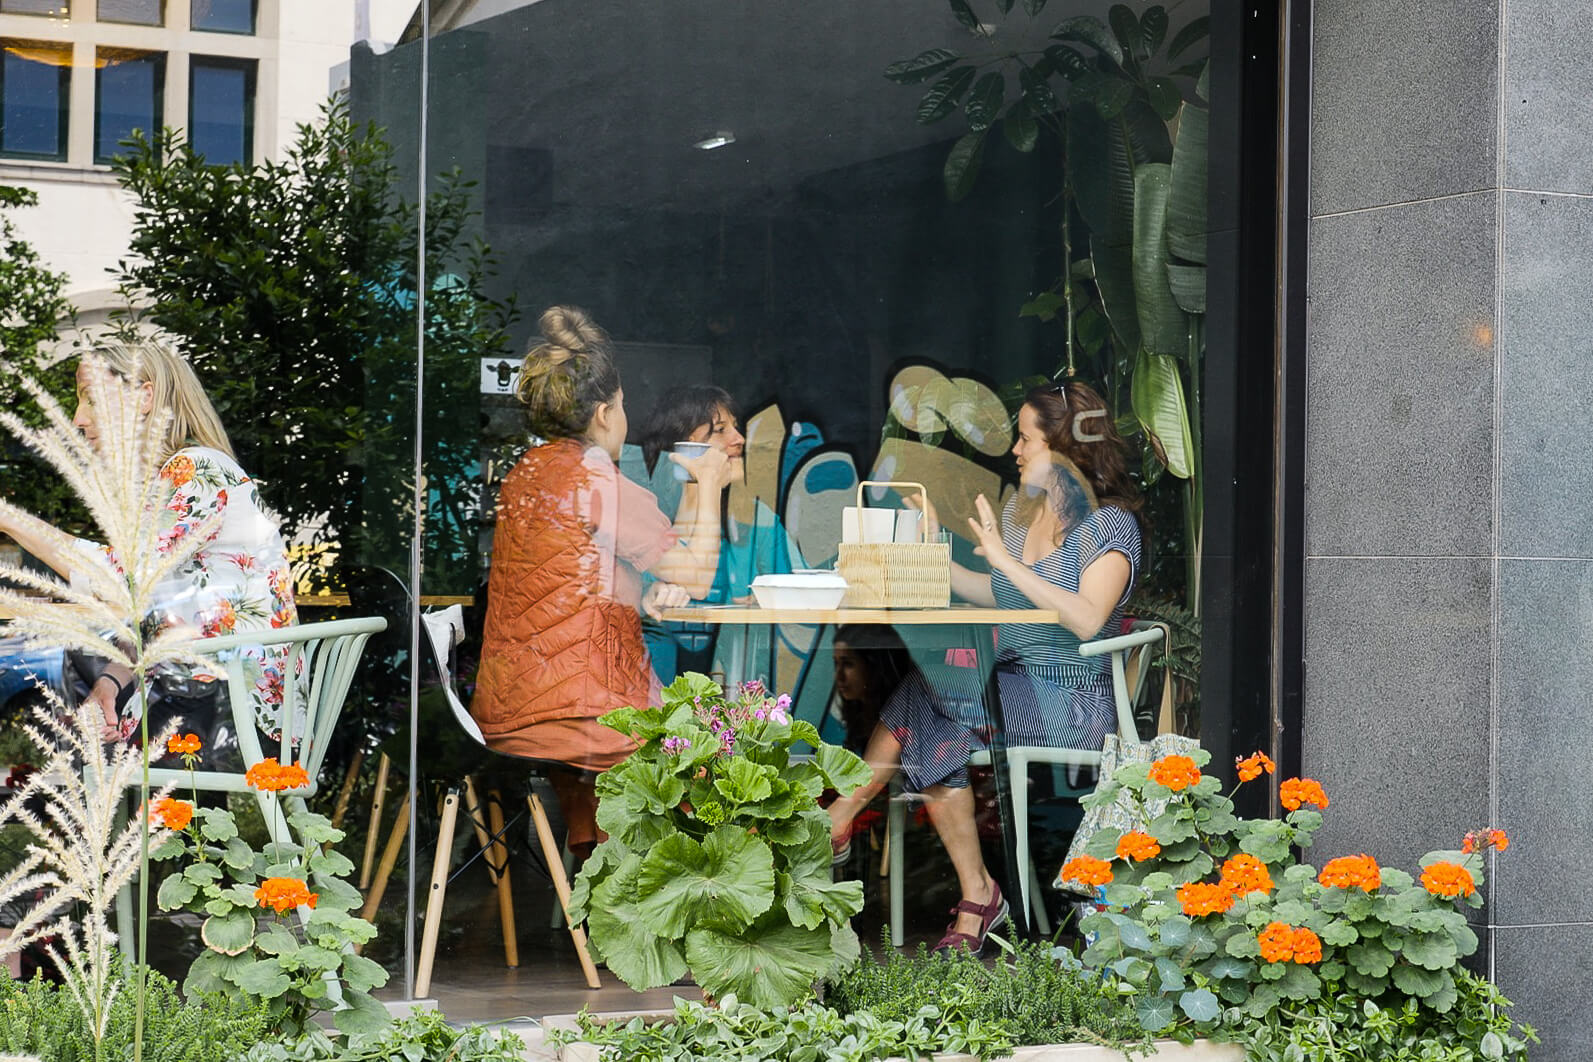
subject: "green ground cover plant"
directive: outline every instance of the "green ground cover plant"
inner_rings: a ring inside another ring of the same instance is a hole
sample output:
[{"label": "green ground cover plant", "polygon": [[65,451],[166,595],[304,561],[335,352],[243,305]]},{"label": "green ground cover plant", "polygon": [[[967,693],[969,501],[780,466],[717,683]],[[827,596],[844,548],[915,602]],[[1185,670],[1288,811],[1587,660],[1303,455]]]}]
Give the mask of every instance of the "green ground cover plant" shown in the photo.
[{"label": "green ground cover plant", "polygon": [[865,1013],[886,1021],[904,1021],[931,1005],[963,1020],[999,1030],[1015,1045],[1085,1042],[1116,1046],[1148,1041],[1131,1007],[1126,1005],[1114,985],[1094,972],[1084,970],[1071,952],[1044,942],[1020,941],[990,963],[968,953],[932,954],[922,943],[915,954],[904,954],[885,945],[882,960],[868,955],[829,984],[825,1001],[844,1015]]},{"label": "green ground cover plant", "polygon": [[741,1002],[732,995],[722,998],[716,1006],[677,998],[674,1016],[666,1021],[650,1022],[639,1017],[624,1023],[599,1020],[583,1012],[578,1019],[578,1031],[553,1030],[548,1041],[556,1046],[579,1040],[598,1045],[602,1058],[631,1062],[689,1062],[700,1059],[748,1062],[865,1062],[892,1057],[916,1060],[940,1052],[961,1052],[987,1059],[1011,1054],[1012,1043],[999,1026],[930,1004],[901,1019],[888,1019],[866,1012],[843,1014],[814,1002],[791,1008],[780,1006],[765,1009]]},{"label": "green ground cover plant", "polygon": [[356,1034],[335,1040],[316,1027],[293,1043],[261,1043],[244,1055],[242,1062],[384,1062],[401,1059],[405,1062],[522,1062],[525,1043],[514,1032],[493,1030],[479,1025],[459,1028],[449,1025],[438,1011],[418,1012],[394,1021],[379,1030]]},{"label": "green ground cover plant", "polygon": [[[243,996],[192,994],[181,998],[174,983],[153,970],[146,972],[147,1007],[142,1044],[144,1062],[234,1062],[269,1032],[271,1021],[260,1003]],[[67,987],[41,979],[17,983],[0,971],[0,1053],[20,1054],[54,1062],[89,1062],[97,1057],[95,1037],[88,1018]],[[136,1000],[132,992],[122,992],[112,1002],[102,1042],[103,1057],[121,1059],[132,1056]],[[118,969],[117,978],[128,976]]]}]

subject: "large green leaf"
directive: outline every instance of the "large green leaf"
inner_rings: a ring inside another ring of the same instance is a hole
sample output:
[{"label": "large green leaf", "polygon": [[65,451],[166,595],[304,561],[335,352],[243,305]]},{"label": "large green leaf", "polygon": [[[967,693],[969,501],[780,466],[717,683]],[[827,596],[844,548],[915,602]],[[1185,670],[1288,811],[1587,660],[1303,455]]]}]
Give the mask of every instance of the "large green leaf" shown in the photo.
[{"label": "large green leaf", "polygon": [[1154,5],[1146,9],[1140,20],[1140,27],[1144,53],[1147,58],[1157,52],[1164,40],[1169,24],[1169,16],[1166,8],[1160,5]]},{"label": "large green leaf", "polygon": [[349,953],[341,955],[341,978],[353,990],[363,992],[385,985],[389,978],[388,972],[379,964],[365,957]]},{"label": "large green leaf", "polygon": [[384,1005],[363,991],[345,993],[345,1005],[333,1014],[333,1022],[337,1029],[347,1036],[370,1033],[383,1028],[392,1020]]},{"label": "large green leaf", "polygon": [[942,119],[951,113],[974,80],[976,70],[970,66],[960,66],[952,69],[933,84],[922,98],[916,113],[916,120],[921,124],[929,124]]},{"label": "large green leaf", "polygon": [[717,828],[701,843],[681,833],[665,838],[644,856],[636,881],[635,917],[658,935],[677,939],[693,926],[705,922],[734,932],[748,926],[772,905],[774,896],[773,856],[768,844],[741,828],[727,825]]},{"label": "large green leaf", "polygon": [[842,795],[850,794],[853,790],[869,781],[873,775],[872,769],[856,754],[842,747],[826,744],[819,747],[814,762],[830,787]]},{"label": "large green leaf", "polygon": [[1167,267],[1169,285],[1180,308],[1191,314],[1204,314],[1206,310],[1207,271],[1205,266],[1192,266],[1169,263]]},{"label": "large green leaf", "polygon": [[948,0],[951,9],[958,22],[968,29],[974,29],[978,27],[979,19],[967,0]]},{"label": "large green leaf", "polygon": [[1193,445],[1177,360],[1171,356],[1154,354],[1142,348],[1136,360],[1131,386],[1132,404],[1142,427],[1151,438],[1169,472],[1180,478],[1189,478],[1192,472]]},{"label": "large green leaf", "polygon": [[250,994],[266,998],[278,996],[287,991],[291,984],[291,980],[273,957],[244,964],[235,973],[234,980],[238,987]]},{"label": "large green leaf", "polygon": [[590,941],[597,956],[606,962],[612,972],[632,988],[641,990],[671,983],[681,977],[687,970],[685,957],[678,943],[658,935],[635,911],[635,883],[640,870],[641,858],[632,854],[606,879],[594,889],[588,917]]},{"label": "large green leaf", "polygon": [[1170,62],[1174,61],[1186,50],[1209,36],[1209,17],[1204,15],[1194,19],[1179,30],[1169,46],[1166,58]]},{"label": "large green leaf", "polygon": [[230,914],[208,917],[201,926],[201,938],[207,948],[228,955],[238,955],[248,949],[253,942],[255,934],[255,921],[253,912],[249,910],[233,910]]},{"label": "large green leaf", "polygon": [[1080,15],[1065,20],[1054,29],[1051,36],[1059,40],[1074,40],[1090,45],[1120,67],[1125,56],[1120,45],[1106,25],[1094,16]]},{"label": "large green leaf", "polygon": [[785,870],[776,874],[777,889],[781,897],[785,913],[791,922],[803,928],[815,928],[825,922],[843,923],[863,908],[863,884],[858,881],[833,882],[828,828],[816,821],[805,844],[782,849],[787,861]]},{"label": "large green leaf", "polygon": [[901,84],[919,83],[940,72],[959,60],[958,54],[942,48],[934,48],[925,51],[911,59],[896,62],[887,67],[884,74],[886,78]]},{"label": "large green leaf", "polygon": [[1108,14],[1109,24],[1125,55],[1142,60],[1146,57],[1139,19],[1127,5],[1119,3],[1111,5]]},{"label": "large green leaf", "polygon": [[736,805],[761,801],[770,796],[773,790],[774,768],[741,758],[732,758],[722,775],[714,781],[715,788],[728,804]]},{"label": "large green leaf", "polygon": [[1020,100],[1009,108],[1003,119],[1003,132],[1009,144],[1018,151],[1025,153],[1031,152],[1037,143],[1038,133],[1038,123],[1028,114],[1025,101]]},{"label": "large green leaf", "polygon": [[954,202],[963,199],[972,188],[976,180],[980,168],[985,129],[964,134],[953,146],[947,157],[943,171],[943,179],[948,199]]},{"label": "large green leaf", "polygon": [[1174,144],[1171,168],[1171,184],[1167,207],[1167,237],[1169,249],[1173,255],[1187,261],[1202,264],[1207,263],[1207,177],[1209,112],[1203,107],[1185,103],[1180,108],[1177,139]]},{"label": "large green leaf", "polygon": [[1188,345],[1189,320],[1173,296],[1167,271],[1168,255],[1165,231],[1171,167],[1154,162],[1136,169],[1133,228],[1133,282],[1142,347],[1154,354],[1176,355],[1186,352]]},{"label": "large green leaf", "polygon": [[686,937],[686,957],[700,986],[709,994],[720,997],[733,992],[738,999],[760,1007],[789,1006],[811,995],[814,983],[833,966],[832,935],[830,928],[803,929],[775,917],[739,933],[725,933],[706,928],[694,930]]},{"label": "large green leaf", "polygon": [[968,96],[965,107],[970,129],[975,131],[987,129],[996,119],[1004,102],[1005,76],[999,71],[990,71],[979,77]]}]

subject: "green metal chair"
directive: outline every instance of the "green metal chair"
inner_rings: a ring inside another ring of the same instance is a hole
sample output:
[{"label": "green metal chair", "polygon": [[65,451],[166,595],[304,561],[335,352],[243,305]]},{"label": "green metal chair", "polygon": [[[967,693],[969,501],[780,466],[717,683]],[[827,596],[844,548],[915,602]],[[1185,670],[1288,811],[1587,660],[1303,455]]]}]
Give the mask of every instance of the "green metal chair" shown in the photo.
[{"label": "green metal chair", "polygon": [[[1101,748],[1077,749],[1042,746],[1008,746],[1006,753],[1014,823],[1016,863],[1022,875],[1019,892],[1022,910],[1030,911],[1042,933],[1050,932],[1031,854],[1028,826],[1028,772],[1031,765],[1091,767],[1101,764]],[[1150,648],[1164,639],[1164,627],[1150,624],[1130,633],[1083,643],[1079,650],[1081,656],[1092,657],[1110,653],[1118,737],[1125,743],[1139,743],[1134,709],[1146,686]],[[905,862],[903,851],[906,817],[906,801],[892,798],[888,811],[890,912],[892,946],[901,946],[903,939],[904,878]],[[992,760],[988,751],[977,751],[969,759],[971,766],[989,766]]]},{"label": "green metal chair", "polygon": [[[305,679],[285,682],[281,718],[281,749],[295,749],[291,760],[303,766],[309,778],[309,785],[278,794],[297,810],[318,791],[321,766],[367,640],[388,626],[383,618],[357,618],[251,631],[196,641],[195,648],[201,655],[214,656],[227,677],[229,704],[245,771],[265,759],[259,727],[254,716],[252,691],[244,676],[243,658],[235,651],[247,647],[288,646],[285,674],[294,675],[302,662]],[[188,771],[182,768],[150,768],[149,781],[151,792],[169,784],[183,790],[190,788],[213,792],[252,792],[275,837],[293,836],[280,801],[247,785],[244,771]],[[130,889],[118,896],[117,917],[124,940],[133,939],[127,932],[133,925]]]}]

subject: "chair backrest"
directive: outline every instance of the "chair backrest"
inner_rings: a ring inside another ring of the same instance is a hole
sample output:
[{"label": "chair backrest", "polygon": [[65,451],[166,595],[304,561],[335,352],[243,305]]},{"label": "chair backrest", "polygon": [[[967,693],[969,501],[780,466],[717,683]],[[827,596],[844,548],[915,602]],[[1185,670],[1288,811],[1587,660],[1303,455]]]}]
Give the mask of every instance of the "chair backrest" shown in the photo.
[{"label": "chair backrest", "polygon": [[422,626],[442,683],[446,698],[455,720],[472,740],[486,748],[486,743],[481,729],[459,697],[454,686],[454,661],[453,650],[464,638],[463,612],[460,606],[456,604],[441,610],[421,613]]},{"label": "chair backrest", "polygon": [[[311,780],[309,788],[292,791],[296,797],[314,793],[322,761],[367,640],[387,627],[387,620],[378,617],[329,621],[267,630],[255,630],[195,641],[192,648],[201,655],[214,656],[227,674],[230,704],[245,765],[259,763],[263,758],[258,727],[253,716],[253,692],[245,678],[241,648],[287,646],[280,722],[282,749],[298,747],[294,759],[303,766]],[[305,678],[295,681],[301,662]]]},{"label": "chair backrest", "polygon": [[1088,658],[1110,653],[1112,678],[1120,741],[1126,744],[1140,744],[1134,709],[1138,690],[1130,690],[1125,664],[1126,659],[1132,655],[1138,655],[1140,659],[1137,671],[1140,676],[1137,686],[1143,687],[1146,661],[1144,655],[1154,643],[1161,642],[1164,636],[1164,629],[1158,625],[1125,634],[1084,643],[1079,648],[1080,655]]}]

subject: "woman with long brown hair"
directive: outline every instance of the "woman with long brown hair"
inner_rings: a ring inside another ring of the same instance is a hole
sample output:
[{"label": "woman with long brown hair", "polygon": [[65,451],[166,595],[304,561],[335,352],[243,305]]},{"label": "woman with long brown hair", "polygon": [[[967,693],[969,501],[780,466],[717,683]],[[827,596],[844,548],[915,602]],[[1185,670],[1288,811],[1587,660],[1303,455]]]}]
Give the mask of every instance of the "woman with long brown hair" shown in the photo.
[{"label": "woman with long brown hair", "polygon": [[[1107,657],[1085,659],[1077,652],[1081,643],[1117,631],[1141,562],[1140,498],[1126,470],[1126,448],[1101,397],[1084,383],[1072,382],[1030,390],[1019,413],[1014,447],[1020,486],[1003,509],[999,525],[990,502],[981,494],[969,528],[990,570],[981,573],[953,563],[952,585],[955,595],[986,607],[1049,609],[1060,615],[1059,624],[1000,624],[997,671],[1008,744],[1098,748],[1117,720]],[[832,842],[838,854],[846,849],[853,819],[900,769],[909,787],[924,794],[928,811],[958,875],[962,898],[937,949],[967,948],[978,953],[989,930],[1008,915],[1007,903],[982,860],[966,769],[969,753],[985,744],[982,735],[943,707],[945,699],[894,696],[885,704],[864,756],[874,769],[874,780],[831,805]],[[924,510],[931,531],[938,527],[932,510]]]}]

